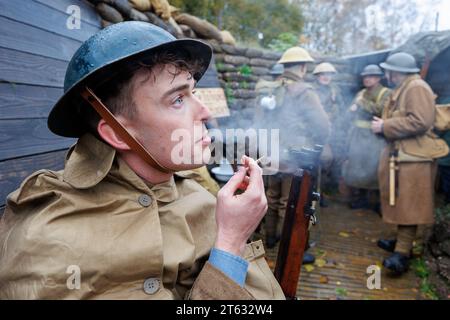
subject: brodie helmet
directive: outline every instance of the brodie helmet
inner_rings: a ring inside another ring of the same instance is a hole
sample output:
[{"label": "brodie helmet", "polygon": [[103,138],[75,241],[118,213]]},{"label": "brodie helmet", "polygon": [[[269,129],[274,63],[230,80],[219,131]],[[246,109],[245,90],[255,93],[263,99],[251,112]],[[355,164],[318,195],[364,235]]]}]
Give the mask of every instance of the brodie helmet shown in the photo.
[{"label": "brodie helmet", "polygon": [[379,66],[372,64],[371,65],[367,65],[363,70],[360,75],[363,77],[368,76],[383,76],[383,72]]},{"label": "brodie helmet", "polygon": [[306,50],[300,47],[296,46],[289,49],[284,52],[281,58],[277,63],[281,64],[296,63],[301,63],[314,62],[314,60]]},{"label": "brodie helmet", "polygon": [[313,75],[316,75],[324,73],[337,73],[337,72],[334,66],[330,63],[325,62],[318,65],[317,65],[313,71]]},{"label": "brodie helmet", "polygon": [[399,52],[392,55],[387,58],[386,62],[380,64],[381,67],[386,70],[398,72],[403,73],[417,73],[421,70],[417,66],[417,62],[413,56],[407,53],[403,52]]}]

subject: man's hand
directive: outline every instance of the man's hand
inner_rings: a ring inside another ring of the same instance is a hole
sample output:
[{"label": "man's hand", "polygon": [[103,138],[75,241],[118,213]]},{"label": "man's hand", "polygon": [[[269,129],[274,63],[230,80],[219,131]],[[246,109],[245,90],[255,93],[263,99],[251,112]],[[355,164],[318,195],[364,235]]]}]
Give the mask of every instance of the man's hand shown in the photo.
[{"label": "man's hand", "polygon": [[377,117],[374,117],[372,122],[372,126],[371,126],[373,133],[377,134],[382,133],[383,133],[383,129],[384,121],[381,119]]},{"label": "man's hand", "polygon": [[[247,241],[250,236],[254,232],[267,210],[267,201],[264,190],[264,186],[262,176],[262,170],[254,160],[245,156],[242,159],[243,165],[219,192],[217,198],[216,216],[217,230],[217,237],[215,245],[216,248],[238,256],[242,255]],[[241,188],[246,190],[241,194],[235,195],[236,191]]]}]

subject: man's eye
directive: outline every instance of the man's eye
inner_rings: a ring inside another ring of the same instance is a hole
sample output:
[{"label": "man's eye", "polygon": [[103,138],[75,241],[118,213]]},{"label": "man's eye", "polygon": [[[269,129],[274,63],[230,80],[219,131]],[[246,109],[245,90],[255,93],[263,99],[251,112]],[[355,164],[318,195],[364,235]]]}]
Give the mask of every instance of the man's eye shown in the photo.
[{"label": "man's eye", "polygon": [[176,98],[173,102],[173,103],[175,106],[179,106],[183,104],[184,100],[183,101],[183,96],[180,96]]}]

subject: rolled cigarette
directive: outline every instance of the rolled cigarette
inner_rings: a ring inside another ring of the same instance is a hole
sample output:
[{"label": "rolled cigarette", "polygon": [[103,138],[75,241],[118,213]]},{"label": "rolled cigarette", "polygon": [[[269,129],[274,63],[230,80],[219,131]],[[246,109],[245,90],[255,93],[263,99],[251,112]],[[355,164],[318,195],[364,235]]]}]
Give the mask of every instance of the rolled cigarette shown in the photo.
[{"label": "rolled cigarette", "polygon": [[257,164],[260,164],[263,159],[266,157],[264,156],[263,156],[258,159],[256,161]]},{"label": "rolled cigarette", "polygon": [[[261,157],[256,160],[255,160],[257,164],[261,164],[261,161],[267,156],[263,156]],[[236,172],[238,171],[238,167],[236,164],[235,168],[233,165],[233,171]],[[247,166],[246,170],[250,169],[248,167]]]}]

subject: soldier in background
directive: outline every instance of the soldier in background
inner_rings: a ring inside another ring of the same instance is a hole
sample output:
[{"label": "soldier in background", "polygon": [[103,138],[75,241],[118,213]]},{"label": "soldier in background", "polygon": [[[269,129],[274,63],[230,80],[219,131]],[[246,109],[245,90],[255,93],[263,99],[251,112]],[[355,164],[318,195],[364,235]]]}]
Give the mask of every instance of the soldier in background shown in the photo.
[{"label": "soldier in background", "polygon": [[[321,184],[326,190],[331,191],[336,190],[341,176],[341,169],[345,147],[345,134],[347,129],[345,123],[344,100],[340,90],[333,82],[333,77],[337,72],[334,66],[330,63],[321,63],[313,70],[313,74],[316,78],[314,87],[320,99],[321,103],[329,118],[332,125],[331,129],[333,133],[330,139],[329,144],[325,145],[321,158]],[[328,206],[323,193],[320,203],[322,207]]]},{"label": "soldier in background", "polygon": [[[346,185],[354,188],[358,198],[350,203],[351,209],[368,209],[372,208],[379,212],[378,200],[372,207],[369,200],[378,199],[377,189],[379,189],[377,176],[379,157],[385,145],[384,139],[371,131],[371,121],[374,116],[381,117],[384,104],[388,100],[391,90],[385,87],[380,83],[383,76],[382,70],[376,65],[367,65],[361,74],[363,82],[365,88],[358,93],[349,109],[350,119],[352,123],[348,141],[347,159],[343,166],[343,175]],[[372,190],[376,192],[368,192]]]},{"label": "soldier in background", "polygon": [[[280,165],[279,171],[268,177],[267,195],[269,208],[265,218],[266,222],[265,226],[267,247],[274,247],[280,237],[282,224],[286,209],[294,168],[289,162],[289,149],[295,149],[300,150],[303,146],[311,147],[317,144],[325,144],[329,134],[329,120],[312,86],[303,81],[307,71],[307,64],[314,61],[307,51],[299,47],[293,47],[285,52],[279,62],[284,66],[284,72],[279,79],[281,86],[275,89],[276,102],[273,116],[269,128],[280,130]],[[305,255],[304,262],[314,262],[314,257],[310,255]],[[293,164],[298,168],[298,164]]]},{"label": "soldier in background", "polygon": [[434,93],[427,83],[418,76],[419,69],[413,56],[406,53],[401,52],[392,55],[380,66],[386,70],[386,77],[396,87],[383,111],[382,119],[375,117],[372,123],[372,131],[377,134],[382,134],[387,140],[388,144],[384,149],[380,158],[379,171],[379,178],[382,209],[382,215],[384,222],[397,225],[398,229],[396,239],[390,240],[378,240],[378,246],[394,254],[383,261],[383,266],[397,274],[402,274],[408,270],[410,254],[417,231],[419,225],[432,224],[434,220],[434,183],[437,165],[435,159],[448,154],[448,146],[432,132],[436,113]]}]

